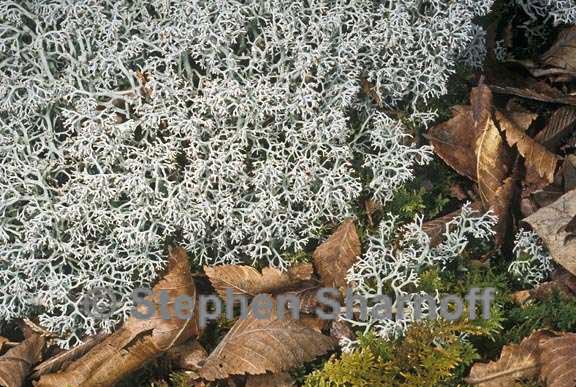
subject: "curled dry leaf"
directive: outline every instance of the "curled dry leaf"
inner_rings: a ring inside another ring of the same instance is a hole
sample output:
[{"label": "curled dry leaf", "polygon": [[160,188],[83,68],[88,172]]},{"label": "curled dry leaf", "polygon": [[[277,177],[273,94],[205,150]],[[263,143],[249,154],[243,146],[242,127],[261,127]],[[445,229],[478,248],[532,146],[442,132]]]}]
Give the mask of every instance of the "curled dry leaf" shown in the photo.
[{"label": "curled dry leaf", "polygon": [[480,129],[482,131],[476,147],[477,161],[477,173],[480,196],[485,208],[489,208],[494,202],[498,191],[506,179],[510,174],[510,166],[511,162],[505,145],[498,129],[491,118],[488,118]]},{"label": "curled dry leaf", "polygon": [[576,108],[569,106],[563,106],[555,111],[547,122],[545,127],[535,136],[535,140],[539,143],[543,145],[548,149],[552,151],[556,151],[566,137],[571,133],[572,133],[576,125]]},{"label": "curled dry leaf", "polygon": [[555,43],[548,51],[544,53],[540,59],[540,61],[543,65],[560,69],[565,70],[574,75],[576,75],[576,27],[572,26],[560,32]]},{"label": "curled dry leaf", "polygon": [[513,95],[538,101],[554,103],[558,103],[575,106],[576,104],[576,97],[571,95],[566,95],[543,80],[539,80],[527,74],[523,74],[523,69],[519,66],[515,67],[500,65],[492,65],[488,70],[487,79],[492,91],[500,94]]},{"label": "curled dry leaf", "polygon": [[552,333],[545,331],[540,331],[525,339],[519,344],[513,344],[504,347],[499,360],[487,363],[476,363],[472,368],[466,381],[468,384],[475,385],[482,387],[507,387],[522,386],[519,382],[520,379],[537,377],[539,375],[540,367],[540,344],[541,340],[553,337]]},{"label": "curled dry leaf", "polygon": [[[205,379],[210,381],[225,378],[231,375],[260,375],[268,372],[277,373],[291,369],[324,354],[335,347],[335,341],[331,338],[320,333],[308,327],[298,320],[293,319],[288,312],[280,320],[275,312],[269,318],[261,319],[255,317],[251,307],[247,319],[239,319],[228,333],[209,356],[199,374]],[[272,311],[277,310],[275,301],[272,306]]]},{"label": "curled dry leaf", "polygon": [[557,166],[561,158],[548,150],[543,146],[530,137],[510,119],[504,113],[496,112],[496,117],[501,128],[505,133],[508,144],[512,147],[516,146],[519,152],[524,157],[527,166],[536,170],[539,176],[546,179],[549,184],[553,182]]},{"label": "curled dry leaf", "polygon": [[473,181],[477,181],[476,168],[476,159],[475,154],[476,144],[479,134],[475,128],[474,120],[471,106],[457,106],[453,108],[453,118],[430,129],[427,136],[431,143],[435,153],[451,167],[460,174],[467,177]]},{"label": "curled dry leaf", "polygon": [[295,385],[293,379],[290,374],[286,373],[279,373],[277,374],[254,375],[248,376],[246,383],[246,387],[268,387],[272,386],[277,387],[291,387]]},{"label": "curled dry leaf", "polygon": [[45,339],[39,335],[32,335],[18,345],[6,352],[0,359],[0,386],[9,387],[21,387],[29,374],[33,366],[41,360],[43,350],[45,343]]},{"label": "curled dry leaf", "polygon": [[480,138],[477,148],[477,171],[479,191],[482,202],[485,208],[489,208],[495,203],[497,196],[502,196],[497,193],[503,185],[505,180],[510,174],[510,160],[507,149],[501,137],[498,129],[494,124],[492,120],[490,120],[487,127]]},{"label": "curled dry leaf", "polygon": [[503,184],[498,189],[494,198],[494,200],[490,208],[498,218],[498,222],[495,226],[496,240],[496,245],[500,247],[505,244],[507,235],[511,229],[512,218],[511,209],[511,204],[516,192],[516,185],[517,176],[514,175],[504,180]]},{"label": "curled dry leaf", "polygon": [[277,293],[298,286],[303,282],[311,279],[313,272],[313,266],[310,264],[300,264],[289,268],[287,272],[283,272],[277,269],[269,267],[264,268],[261,273],[253,267],[240,265],[226,265],[210,267],[205,266],[204,270],[210,281],[217,292],[221,297],[226,298],[226,289],[232,289],[235,295],[248,295],[253,296],[262,293]]},{"label": "curled dry leaf", "polygon": [[567,227],[576,215],[576,190],[572,190],[564,195],[559,199],[546,207],[540,209],[529,217],[524,219],[536,232],[545,243],[553,259],[571,273],[576,276],[576,239],[570,237],[570,233]]},{"label": "curled dry leaf", "polygon": [[353,264],[361,253],[361,246],[354,221],[351,218],[342,223],[332,235],[314,251],[313,256],[314,265],[321,278],[323,284],[327,287],[334,287],[336,288],[347,287],[346,275],[348,270]]},{"label": "curled dry leaf", "polygon": [[149,361],[164,353],[172,347],[198,334],[197,319],[197,310],[189,320],[182,320],[174,315],[169,319],[163,319],[160,310],[160,293],[164,291],[168,296],[168,309],[170,313],[174,313],[172,304],[177,297],[185,295],[195,299],[196,291],[190,271],[187,254],[182,248],[175,248],[171,250],[166,273],[152,289],[153,294],[146,299],[156,306],[156,312],[150,319],[140,320],[133,317],[126,321],[123,327],[98,344],[88,353],[68,366],[62,373],[44,375],[40,379],[36,387],[59,387],[71,385],[77,387],[93,387],[112,386],[127,375],[140,368]]},{"label": "curled dry leaf", "polygon": [[4,350],[4,347],[10,342],[7,338],[0,336],[0,352],[1,354]]},{"label": "curled dry leaf", "polygon": [[68,366],[70,363],[84,355],[107,337],[107,335],[102,334],[90,337],[81,344],[75,347],[60,353],[37,365],[34,369],[32,376],[33,379],[36,379],[43,375],[55,372]]}]

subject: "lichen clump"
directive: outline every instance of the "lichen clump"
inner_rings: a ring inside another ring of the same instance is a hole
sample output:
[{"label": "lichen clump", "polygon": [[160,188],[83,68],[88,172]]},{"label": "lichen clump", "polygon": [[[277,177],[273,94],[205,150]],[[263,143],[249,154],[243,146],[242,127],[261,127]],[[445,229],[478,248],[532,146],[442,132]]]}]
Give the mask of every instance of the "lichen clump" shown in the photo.
[{"label": "lichen clump", "polygon": [[[130,311],[129,292],[152,281],[164,262],[161,253],[166,238],[177,238],[198,262],[214,263],[262,260],[283,268],[287,265],[283,253],[301,250],[326,222],[339,220],[350,214],[355,199],[364,191],[382,203],[390,199],[397,188],[412,177],[412,167],[431,158],[429,149],[412,147],[404,123],[427,124],[434,115],[416,108],[446,92],[446,81],[478,32],[472,21],[489,10],[492,0],[426,1],[209,1],[159,0],[143,3],[125,0],[36,1],[3,1],[0,5],[0,231],[0,322],[39,311],[41,323],[55,332],[72,334],[110,328]],[[95,321],[83,315],[78,306],[81,293],[99,287],[115,289],[123,306],[109,321]],[[402,111],[398,116],[383,111]],[[369,94],[361,85],[371,85]]]}]

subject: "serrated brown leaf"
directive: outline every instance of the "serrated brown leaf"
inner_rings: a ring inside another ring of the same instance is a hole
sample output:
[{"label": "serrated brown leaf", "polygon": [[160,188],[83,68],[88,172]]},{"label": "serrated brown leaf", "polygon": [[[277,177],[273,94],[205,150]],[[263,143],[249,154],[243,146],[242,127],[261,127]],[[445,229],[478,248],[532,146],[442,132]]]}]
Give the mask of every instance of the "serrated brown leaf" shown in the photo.
[{"label": "serrated brown leaf", "polygon": [[576,334],[572,333],[565,333],[561,336],[549,339],[541,343],[541,353],[540,360],[542,364],[541,373],[541,379],[545,382],[547,387],[572,387],[576,386],[576,369],[575,365],[576,357]]},{"label": "serrated brown leaf", "polygon": [[43,351],[45,343],[45,339],[39,335],[34,335],[29,337],[21,343],[7,351],[4,355],[0,357],[0,385],[6,387],[21,387],[35,364],[41,361]]},{"label": "serrated brown leaf", "polygon": [[334,287],[336,288],[347,287],[346,275],[348,270],[353,264],[361,253],[361,246],[354,221],[351,218],[342,223],[332,235],[314,251],[313,256],[314,265],[323,283],[327,287]]},{"label": "serrated brown leaf", "polygon": [[555,111],[547,122],[545,127],[535,136],[535,140],[543,145],[548,149],[552,151],[557,151],[563,140],[571,133],[572,133],[576,125],[576,109],[571,106],[564,106],[559,108]]},{"label": "serrated brown leaf", "polygon": [[477,180],[476,170],[477,166],[475,154],[476,145],[479,134],[476,130],[471,106],[457,106],[453,108],[453,118],[429,129],[427,136],[431,143],[436,154],[457,172],[473,181]]},{"label": "serrated brown leaf", "polygon": [[538,114],[526,109],[519,103],[517,99],[512,99],[506,104],[506,108],[505,110],[507,117],[511,119],[516,125],[524,131],[527,131],[538,117]]},{"label": "serrated brown leaf", "polygon": [[195,299],[196,291],[190,270],[186,252],[181,248],[175,248],[170,251],[167,270],[164,275],[152,289],[152,295],[146,298],[156,306],[156,314],[147,320],[140,320],[132,317],[117,331],[98,344],[88,353],[68,366],[62,373],[43,375],[35,387],[60,387],[69,385],[77,387],[93,387],[112,386],[124,377],[161,355],[174,346],[198,334],[197,317],[197,310],[190,320],[182,320],[174,315],[169,319],[163,319],[160,310],[160,294],[163,290],[168,296],[168,310],[174,314],[173,302],[179,296],[185,295]]},{"label": "serrated brown leaf", "polygon": [[244,295],[253,296],[262,293],[277,293],[290,288],[296,287],[303,282],[311,279],[313,272],[313,266],[310,264],[300,264],[289,268],[287,272],[283,272],[277,269],[270,267],[264,268],[261,273],[253,267],[240,265],[226,265],[209,267],[205,265],[204,270],[210,281],[217,292],[222,298],[226,298],[226,289],[231,288],[235,295]]},{"label": "serrated brown leaf", "polygon": [[576,75],[576,27],[572,26],[561,31],[553,45],[541,56],[540,61],[543,65],[566,70],[575,75]]},{"label": "serrated brown leaf", "polygon": [[569,238],[570,234],[565,228],[576,215],[576,190],[572,190],[564,195],[559,199],[546,207],[540,209],[529,217],[523,220],[530,224],[546,245],[553,259],[571,273],[576,276],[576,239]]},{"label": "serrated brown leaf", "polygon": [[246,383],[246,387],[272,387],[270,386],[279,387],[291,387],[295,385],[295,383],[293,379],[289,373],[279,373],[277,374],[254,375],[248,376]]},{"label": "serrated brown leaf", "polygon": [[554,182],[554,176],[559,162],[561,158],[548,150],[543,146],[530,137],[510,119],[504,114],[500,112],[496,112],[496,117],[500,127],[504,132],[508,143],[511,147],[516,146],[519,152],[524,158],[526,162],[527,168],[532,168],[536,170],[539,176],[546,179],[548,183]]},{"label": "serrated brown leaf", "polygon": [[485,387],[497,387],[520,386],[519,379],[539,377],[549,387],[574,387],[576,383],[576,368],[573,361],[576,357],[576,333],[559,333],[545,330],[541,330],[524,339],[519,345],[515,344],[505,346],[498,361],[487,363],[477,363],[473,366],[469,376],[465,381],[470,384]]},{"label": "serrated brown leaf", "polygon": [[[284,314],[284,318],[280,320],[275,312],[267,319],[257,319],[251,309],[246,319],[239,319],[228,333],[209,356],[199,374],[205,379],[210,381],[225,378],[231,375],[260,375],[268,372],[277,373],[291,369],[324,354],[335,347],[335,341],[329,337],[317,332],[291,317],[289,313]],[[276,311],[276,302],[271,310]]]},{"label": "serrated brown leaf", "polygon": [[482,387],[509,387],[522,386],[519,382],[520,379],[536,377],[539,374],[540,366],[539,358],[540,354],[540,341],[553,336],[546,331],[540,331],[525,339],[519,344],[514,344],[505,346],[498,361],[486,363],[476,363],[472,368],[466,381],[468,384],[475,385]]}]

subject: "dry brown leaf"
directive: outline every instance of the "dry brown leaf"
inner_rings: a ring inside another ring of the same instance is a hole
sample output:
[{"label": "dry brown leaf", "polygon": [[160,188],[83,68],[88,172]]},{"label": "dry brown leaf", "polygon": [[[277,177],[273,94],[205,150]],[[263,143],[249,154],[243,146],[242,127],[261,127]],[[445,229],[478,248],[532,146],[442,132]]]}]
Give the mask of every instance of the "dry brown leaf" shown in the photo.
[{"label": "dry brown leaf", "polygon": [[299,308],[301,312],[308,314],[315,314],[317,307],[321,306],[317,298],[317,294],[321,287],[319,286],[313,286],[294,291],[285,293],[286,295],[291,294],[296,296],[300,302]]},{"label": "dry brown leaf", "polygon": [[496,117],[501,128],[505,133],[508,144],[512,147],[516,146],[519,152],[525,158],[527,167],[531,167],[537,171],[539,176],[546,179],[549,184],[553,182],[557,166],[561,158],[555,154],[549,151],[543,146],[530,137],[510,119],[504,113],[496,112]]},{"label": "dry brown leaf", "polygon": [[512,295],[513,300],[519,304],[523,304],[532,299],[540,300],[544,300],[548,298],[556,292],[567,297],[572,297],[576,296],[576,277],[570,273],[563,270],[556,270],[552,276],[552,281],[546,282],[539,285],[533,289],[515,292]]},{"label": "dry brown leaf", "polygon": [[377,92],[376,91],[375,87],[371,82],[366,79],[362,79],[361,85],[362,91],[365,95],[369,97],[376,105],[380,107],[382,106],[382,102]]},{"label": "dry brown leaf", "polygon": [[568,155],[565,159],[562,170],[565,191],[567,192],[576,188],[576,155]]},{"label": "dry brown leaf", "polygon": [[314,316],[306,315],[301,315],[299,320],[303,323],[302,324],[313,330],[317,332],[321,332],[325,330],[327,328],[328,322],[327,320],[324,320]]},{"label": "dry brown leaf", "polygon": [[431,245],[436,246],[441,243],[445,232],[446,232],[446,224],[455,218],[460,214],[462,210],[460,209],[441,217],[425,222],[422,226],[422,230],[430,237]]},{"label": "dry brown leaf", "polygon": [[[446,232],[446,228],[448,223],[461,214],[461,209],[455,211],[441,217],[425,222],[422,226],[422,230],[430,237],[431,245],[436,246],[441,243]],[[473,203],[472,208],[476,211],[481,210],[482,206],[480,203]]]},{"label": "dry brown leaf", "polygon": [[474,365],[466,382],[472,385],[477,385],[481,387],[497,387],[520,386],[519,379],[540,377],[549,387],[574,387],[576,383],[576,368],[573,361],[576,357],[576,333],[559,333],[543,330],[534,333],[529,337],[525,339],[518,345],[514,344],[504,347],[500,358],[497,362],[483,363],[478,363]]},{"label": "dry brown leaf", "polygon": [[7,338],[0,336],[0,352],[1,354],[4,350],[4,347],[10,342]]},{"label": "dry brown leaf", "polygon": [[330,331],[330,336],[339,341],[344,340],[354,340],[356,337],[351,327],[350,323],[341,319],[336,319],[332,324]]},{"label": "dry brown leaf", "polygon": [[516,192],[516,176],[511,176],[504,180],[503,184],[496,192],[492,206],[490,207],[498,219],[495,229],[496,234],[495,239],[496,245],[499,247],[503,246],[506,241],[506,238],[511,228],[512,215],[511,212],[511,204]]},{"label": "dry brown leaf", "polygon": [[546,207],[554,202],[560,198],[565,192],[562,186],[556,184],[552,184],[547,186],[540,190],[530,193],[530,197],[538,208]]},{"label": "dry brown leaf", "polygon": [[149,361],[164,353],[172,347],[198,334],[197,317],[196,311],[190,320],[182,320],[174,316],[167,320],[163,319],[160,313],[160,295],[162,291],[166,292],[170,301],[168,308],[173,314],[173,302],[179,296],[184,295],[195,298],[196,291],[190,270],[186,252],[181,248],[175,248],[170,251],[167,272],[152,289],[153,295],[146,298],[156,305],[156,314],[147,320],[139,320],[133,317],[126,321],[123,327],[100,343],[84,356],[70,365],[61,373],[44,375],[40,379],[36,387],[60,387],[70,385],[77,387],[94,387],[111,386],[127,375],[140,368]]},{"label": "dry brown leaf", "polygon": [[541,372],[541,379],[545,382],[547,387],[572,387],[576,386],[576,369],[575,365],[576,357],[576,334],[572,333],[564,333],[562,336],[549,339],[545,341],[541,345],[541,361],[542,365]]},{"label": "dry brown leaf", "polygon": [[[283,319],[278,319],[276,312],[266,319],[256,319],[251,308],[246,319],[239,319],[228,333],[209,356],[199,373],[204,379],[209,380],[223,379],[231,375],[257,375],[269,372],[275,373],[285,371],[302,364],[324,354],[335,347],[335,341],[331,338],[313,330],[291,317],[289,313],[285,314]],[[272,311],[276,310],[277,306],[275,302]]]},{"label": "dry brown leaf", "polygon": [[566,95],[543,80],[539,80],[525,73],[521,66],[510,66],[493,64],[488,70],[487,77],[487,82],[493,92],[503,94],[512,95],[544,102],[567,104],[568,105],[576,105],[576,96]]},{"label": "dry brown leaf", "polygon": [[374,227],[375,222],[374,224],[373,216],[377,211],[381,209],[382,205],[375,201],[371,199],[369,199],[365,201],[364,205],[368,221],[368,223],[370,227]]},{"label": "dry brown leaf", "polygon": [[196,339],[192,339],[184,343],[174,347],[168,351],[167,356],[170,361],[178,366],[179,368],[187,370],[198,371],[202,366],[208,355],[207,351],[204,348]]},{"label": "dry brown leaf", "polygon": [[503,184],[505,179],[510,175],[510,158],[506,147],[498,129],[492,120],[489,120],[486,128],[479,139],[477,147],[477,171],[479,191],[482,202],[485,208],[490,208],[496,199],[497,192]]},{"label": "dry brown leaf", "polygon": [[276,374],[254,375],[248,376],[246,383],[246,387],[291,387],[295,385],[294,381],[290,374],[286,373],[280,373]]},{"label": "dry brown leaf", "polygon": [[45,338],[39,335],[33,335],[25,340],[21,343],[8,351],[0,358],[0,386],[9,387],[21,387],[35,364],[41,361],[43,349],[45,344]]},{"label": "dry brown leaf", "polygon": [[453,118],[430,129],[427,136],[431,143],[435,153],[451,167],[460,174],[467,177],[473,181],[477,181],[475,149],[479,134],[475,128],[474,120],[471,106],[458,106],[453,108]]},{"label": "dry brown leaf", "polygon": [[508,117],[520,128],[524,131],[527,131],[538,117],[538,114],[528,110],[519,103],[517,99],[512,99],[506,104],[506,108],[505,110]]},{"label": "dry brown leaf", "polygon": [[525,339],[519,344],[506,345],[503,349],[499,360],[487,363],[476,363],[472,368],[466,382],[472,385],[477,385],[481,387],[513,387],[522,385],[518,381],[525,378],[531,378],[535,377],[539,374],[540,366],[539,360],[540,350],[539,346],[542,339],[552,337],[552,334],[546,331],[540,331]]},{"label": "dry brown leaf", "polygon": [[540,59],[540,62],[546,66],[557,68],[569,71],[574,75],[576,75],[576,27],[572,26],[561,31],[556,40],[556,41],[548,51],[544,53]]},{"label": "dry brown leaf", "polygon": [[70,363],[84,355],[107,337],[107,335],[102,334],[100,335],[92,336],[87,339],[81,344],[75,347],[51,357],[47,360],[37,365],[34,369],[32,376],[33,379],[37,379],[41,376],[49,373],[53,373],[68,366]]},{"label": "dry brown leaf", "polygon": [[300,264],[289,268],[287,272],[283,272],[277,269],[269,267],[264,268],[261,273],[253,267],[240,265],[226,265],[209,267],[205,265],[204,270],[218,294],[225,299],[227,289],[232,289],[235,295],[246,295],[253,296],[262,293],[277,293],[299,285],[303,282],[311,279],[313,272],[313,266],[310,264]]},{"label": "dry brown leaf", "polygon": [[497,193],[501,188],[505,180],[510,174],[510,165],[511,163],[508,151],[496,126],[492,118],[493,107],[492,104],[492,94],[489,88],[481,80],[480,85],[471,90],[471,99],[475,129],[479,136],[477,140],[475,151],[476,157],[476,173],[481,201],[486,209],[490,208],[494,204],[497,197]]},{"label": "dry brown leaf", "polygon": [[546,148],[552,151],[556,151],[566,137],[568,135],[573,132],[576,125],[576,109],[571,106],[563,106],[556,110],[552,115],[546,124],[545,128],[535,136],[535,140],[539,143],[543,144]]},{"label": "dry brown leaf", "polygon": [[470,101],[473,115],[473,119],[478,133],[483,132],[492,118],[493,102],[493,98],[491,90],[484,83],[484,78],[482,77],[477,87],[472,88],[470,95]]},{"label": "dry brown leaf", "polygon": [[576,215],[576,190],[572,190],[553,203],[540,209],[529,217],[524,219],[535,230],[545,243],[553,259],[571,273],[576,276],[576,239],[570,237],[570,233],[566,228]]},{"label": "dry brown leaf", "polygon": [[334,287],[336,288],[347,287],[346,275],[348,270],[353,264],[361,253],[361,246],[354,221],[351,218],[342,223],[332,235],[314,251],[313,256],[314,265],[321,278],[323,284],[327,287]]}]

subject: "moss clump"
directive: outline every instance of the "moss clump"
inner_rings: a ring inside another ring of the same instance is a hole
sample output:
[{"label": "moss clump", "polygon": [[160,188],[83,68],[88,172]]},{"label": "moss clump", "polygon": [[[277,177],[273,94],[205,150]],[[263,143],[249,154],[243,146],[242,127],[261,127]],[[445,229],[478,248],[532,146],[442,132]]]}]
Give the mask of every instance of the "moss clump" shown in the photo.
[{"label": "moss clump", "polygon": [[439,320],[416,323],[409,327],[404,337],[396,340],[387,341],[370,335],[361,337],[359,348],[350,353],[345,353],[339,357],[333,357],[320,369],[307,376],[305,386],[312,387],[367,386],[437,386],[450,381],[459,367],[466,367],[479,357],[474,347],[469,342],[461,339],[462,334],[482,336],[491,334],[484,328],[480,327],[469,321],[450,322]]}]

